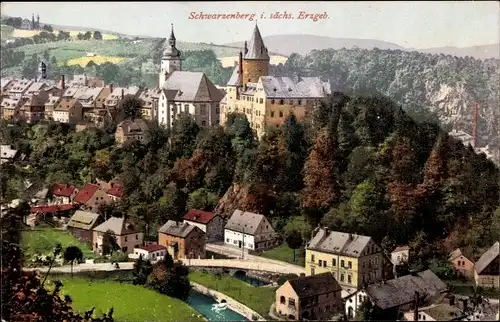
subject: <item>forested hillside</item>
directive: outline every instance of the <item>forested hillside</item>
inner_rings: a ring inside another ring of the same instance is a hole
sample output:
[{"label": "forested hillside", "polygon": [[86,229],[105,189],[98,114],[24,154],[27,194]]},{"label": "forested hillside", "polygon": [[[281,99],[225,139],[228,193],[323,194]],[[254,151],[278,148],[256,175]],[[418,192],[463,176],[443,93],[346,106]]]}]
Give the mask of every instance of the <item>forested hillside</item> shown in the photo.
[{"label": "forested hillside", "polygon": [[150,141],[146,144],[133,143],[120,148],[116,147],[111,134],[92,129],[77,133],[65,125],[51,122],[34,125],[1,126],[1,141],[13,145],[28,155],[30,168],[3,164],[1,170],[2,199],[12,199],[21,192],[22,179],[29,178],[32,182],[81,184],[97,177],[106,180],[118,176],[124,184],[125,202],[102,210],[117,215],[126,214],[135,219],[153,237],[158,227],[168,219],[179,219],[188,208],[213,209],[227,217],[236,208],[264,213],[270,217],[278,232],[283,233],[298,229],[308,240],[313,226],[320,224],[336,229],[370,235],[385,245],[409,243],[423,259],[439,255],[433,247],[445,241],[444,251],[459,246],[477,252],[500,238],[499,169],[483,155],[478,155],[442,131],[434,123],[416,123],[391,101],[383,97],[338,95],[301,125],[291,115],[282,128],[272,128],[260,142],[254,140],[247,119],[234,115],[229,118],[227,131],[220,127],[200,129],[188,117],[177,120],[171,133],[151,124]]},{"label": "forested hillside", "polygon": [[299,73],[303,76],[310,75],[319,75],[331,80],[335,90],[350,92],[377,92],[387,96],[402,105],[404,109],[412,114],[420,114],[419,109],[423,108],[435,114],[446,128],[456,127],[472,135],[473,105],[477,101],[480,105],[480,116],[478,130],[482,138],[479,142],[480,147],[488,145],[496,150],[500,149],[500,59],[490,59],[482,61],[468,57],[456,57],[440,54],[427,54],[397,50],[382,50],[342,49],[314,51],[307,56],[291,55],[285,65],[272,68],[271,72],[277,75],[291,75]]}]

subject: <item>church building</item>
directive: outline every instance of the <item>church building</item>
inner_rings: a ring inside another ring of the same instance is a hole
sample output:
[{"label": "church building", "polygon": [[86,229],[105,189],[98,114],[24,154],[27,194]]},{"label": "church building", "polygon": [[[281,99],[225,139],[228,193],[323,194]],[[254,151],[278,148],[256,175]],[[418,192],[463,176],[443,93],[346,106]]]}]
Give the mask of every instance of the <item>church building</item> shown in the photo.
[{"label": "church building", "polygon": [[159,124],[169,128],[173,125],[174,120],[183,114],[191,115],[199,126],[212,126],[220,123],[220,102],[224,96],[223,92],[216,87],[204,73],[200,72],[194,72],[182,71],[181,53],[176,47],[176,40],[172,25],[172,30],[162,57],[159,79],[159,84],[160,92],[156,112],[153,118],[157,119]]},{"label": "church building", "polygon": [[281,77],[269,76],[269,69],[270,57],[257,25],[256,25],[249,43],[245,42],[243,50],[239,54],[239,59],[226,88],[226,94],[221,103],[222,111],[220,121],[224,126],[230,113],[244,114],[258,137],[262,137],[267,126],[279,126],[283,124],[289,114],[294,114],[300,120],[309,115],[316,106],[324,99],[331,94],[331,87],[329,82],[324,82],[318,77]]}]

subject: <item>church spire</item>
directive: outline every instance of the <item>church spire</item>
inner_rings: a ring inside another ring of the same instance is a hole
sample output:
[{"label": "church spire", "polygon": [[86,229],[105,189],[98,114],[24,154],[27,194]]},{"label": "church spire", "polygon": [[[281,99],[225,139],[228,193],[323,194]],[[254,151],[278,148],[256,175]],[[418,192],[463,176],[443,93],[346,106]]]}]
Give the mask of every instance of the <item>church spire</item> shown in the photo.
[{"label": "church spire", "polygon": [[174,30],[173,23],[171,25],[171,33],[169,38],[169,42],[170,46],[175,46],[176,44],[176,39],[174,34]]}]

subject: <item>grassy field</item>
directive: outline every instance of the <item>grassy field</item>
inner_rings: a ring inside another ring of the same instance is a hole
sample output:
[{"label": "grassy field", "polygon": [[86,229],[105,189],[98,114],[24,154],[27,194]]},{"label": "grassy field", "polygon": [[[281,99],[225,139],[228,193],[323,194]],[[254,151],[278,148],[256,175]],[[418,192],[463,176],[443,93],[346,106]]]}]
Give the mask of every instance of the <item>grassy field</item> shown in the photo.
[{"label": "grassy field", "polygon": [[47,228],[45,229],[40,229],[29,231],[23,231],[21,245],[25,255],[28,260],[36,253],[40,253],[46,255],[50,253],[58,242],[61,244],[63,248],[73,245],[78,246],[82,251],[85,258],[94,258],[94,255],[92,251],[87,245],[80,242],[72,235],[68,232]]},{"label": "grassy field", "polygon": [[86,57],[81,57],[68,60],[67,63],[69,65],[79,65],[82,67],[86,67],[89,62],[92,61],[98,65],[102,64],[106,62],[110,62],[114,64],[118,64],[124,61],[126,59],[122,57],[112,56],[89,56],[91,57],[84,56]]},{"label": "grassy field", "polygon": [[304,249],[299,249],[295,250],[295,262],[293,259],[293,250],[289,248],[289,247],[285,245],[280,246],[275,248],[264,252],[259,255],[266,258],[282,261],[300,266],[305,266],[305,254]]},{"label": "grassy field", "polygon": [[62,290],[63,295],[69,295],[73,301],[72,305],[75,310],[82,313],[90,309],[95,306],[95,317],[100,317],[103,313],[107,313],[110,308],[114,307],[114,317],[116,322],[133,321],[203,321],[203,318],[193,309],[187,304],[177,299],[171,298],[140,286],[112,281],[94,281],[90,283],[87,278],[62,278],[63,285]]},{"label": "grassy field", "polygon": [[224,274],[223,274],[219,280],[213,273],[198,271],[194,271],[189,273],[189,279],[194,282],[205,286],[209,288],[225,294],[252,309],[264,317],[268,315],[270,307],[274,300],[275,292],[275,287],[254,287],[234,277]]},{"label": "grassy field", "polygon": [[14,29],[12,26],[4,25],[0,25],[0,35],[2,40],[8,38],[12,37],[13,33],[14,33]]}]

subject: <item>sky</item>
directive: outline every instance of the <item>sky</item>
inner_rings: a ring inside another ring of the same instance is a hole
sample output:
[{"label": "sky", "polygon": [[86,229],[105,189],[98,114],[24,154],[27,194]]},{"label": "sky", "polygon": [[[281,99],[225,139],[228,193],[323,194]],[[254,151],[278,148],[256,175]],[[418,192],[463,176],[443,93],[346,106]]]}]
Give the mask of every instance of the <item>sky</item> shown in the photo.
[{"label": "sky", "polygon": [[[391,42],[407,48],[425,48],[451,46],[462,47],[500,43],[500,4],[496,1],[444,1],[428,2],[424,1],[390,2],[381,1],[337,2],[310,1],[306,2],[269,1],[265,2],[240,1],[228,2],[50,2],[5,2],[1,1],[1,14],[31,19],[32,13],[40,15],[40,22],[58,25],[98,28],[125,34],[158,37],[169,37],[171,24],[174,24],[176,38],[181,41],[190,42],[203,42],[221,44],[250,39],[256,20],[263,36],[286,34],[304,34],[342,38],[373,39]],[[192,13],[201,14],[256,14],[252,22],[248,18],[232,19],[213,19],[209,20],[189,19]],[[311,14],[322,14],[323,19],[315,21],[308,19],[298,19],[301,11]],[[284,14],[285,12],[295,19],[271,19],[271,14],[278,12]]]}]

